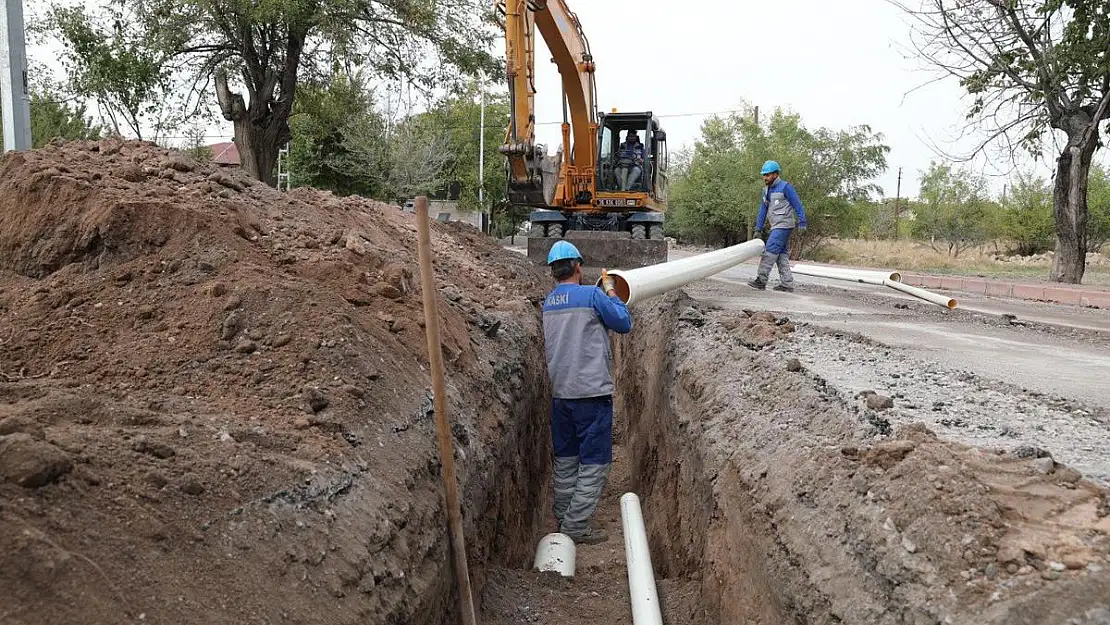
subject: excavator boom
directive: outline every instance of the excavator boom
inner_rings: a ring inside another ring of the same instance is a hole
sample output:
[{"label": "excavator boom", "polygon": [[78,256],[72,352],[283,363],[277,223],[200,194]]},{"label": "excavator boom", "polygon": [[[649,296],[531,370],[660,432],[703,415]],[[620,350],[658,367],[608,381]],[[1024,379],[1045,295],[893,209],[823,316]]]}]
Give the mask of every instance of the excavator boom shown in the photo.
[{"label": "excavator boom", "polygon": [[[500,149],[507,159],[508,197],[511,204],[532,207],[529,256],[541,262],[554,241],[563,237],[574,241],[589,266],[614,266],[628,268],[666,261],[666,245],[661,233],[666,200],[666,160],[665,135],[651,113],[600,114],[597,109],[594,59],[580,21],[563,0],[497,0],[497,6],[505,27],[507,72],[510,98],[510,119],[505,143]],[[563,118],[561,147],[553,157],[535,139],[535,66],[537,30],[545,42],[561,77]],[[648,143],[636,145],[634,137],[641,129]],[[622,131],[627,141],[617,141]]]}]

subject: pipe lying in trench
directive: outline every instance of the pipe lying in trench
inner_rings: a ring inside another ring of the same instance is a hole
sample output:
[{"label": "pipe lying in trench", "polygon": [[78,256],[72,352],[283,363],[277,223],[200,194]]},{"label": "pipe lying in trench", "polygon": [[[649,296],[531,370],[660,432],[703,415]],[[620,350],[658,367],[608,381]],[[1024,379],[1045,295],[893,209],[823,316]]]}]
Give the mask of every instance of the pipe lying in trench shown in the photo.
[{"label": "pipe lying in trench", "polygon": [[635,493],[624,493],[620,499],[625,547],[627,571],[633,625],[662,625],[662,619],[648,543],[639,498]]},{"label": "pipe lying in trench", "polygon": [[748,260],[760,256],[764,249],[764,243],[757,239],[737,245],[681,259],[630,270],[612,270],[607,273],[614,279],[617,296],[627,304],[652,297],[683,286],[691,282],[706,278]]},{"label": "pipe lying in trench", "polygon": [[540,571],[554,571],[565,577],[570,578],[574,577],[576,564],[576,548],[572,539],[563,533],[552,533],[543,537],[538,545],[534,561],[534,568]]}]

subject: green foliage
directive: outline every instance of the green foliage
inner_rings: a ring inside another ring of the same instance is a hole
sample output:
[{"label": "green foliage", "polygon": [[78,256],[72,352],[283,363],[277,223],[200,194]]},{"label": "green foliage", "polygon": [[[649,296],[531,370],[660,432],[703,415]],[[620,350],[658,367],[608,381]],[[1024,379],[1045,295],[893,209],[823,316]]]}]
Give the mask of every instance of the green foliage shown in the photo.
[{"label": "green foliage", "polygon": [[[164,65],[162,52],[151,46],[148,39],[134,30],[134,24],[121,10],[119,5],[113,3],[100,20],[87,13],[83,7],[55,6],[46,23],[62,42],[65,50],[62,60],[69,77],[69,90],[76,95],[95,99],[117,134],[128,131],[137,138],[143,138],[145,128],[153,127],[156,134],[174,126],[165,116],[166,102],[169,95],[169,72]],[[99,21],[109,22],[110,26],[102,26]]]},{"label": "green foliage", "polygon": [[920,204],[916,207],[913,234],[928,241],[935,251],[946,249],[949,256],[956,257],[970,247],[981,245],[998,234],[998,206],[988,198],[986,180],[967,171],[955,171],[948,165],[933,162],[922,176],[920,182]]},{"label": "green foliage", "polygon": [[1052,190],[1044,179],[1027,174],[1022,174],[1016,179],[1009,194],[1003,201],[1000,227],[1002,236],[1013,242],[1015,253],[1022,255],[1032,255],[1052,249],[1055,239],[1055,229],[1053,213],[1053,197]]},{"label": "green foliage", "polygon": [[86,107],[81,104],[71,104],[62,100],[57,93],[50,91],[33,91],[31,96],[30,113],[32,148],[41,148],[57,137],[66,140],[79,140],[100,138],[102,132],[100,127],[93,124],[91,119],[86,116]]},{"label": "green foliage", "polygon": [[290,151],[292,186],[310,186],[331,190],[341,195],[358,194],[384,199],[388,164],[384,159],[387,141],[385,121],[374,111],[372,99],[359,76],[352,77],[338,73],[324,86],[306,85],[299,92],[290,121],[292,136]]},{"label": "green foliage", "polygon": [[1110,241],[1110,174],[1105,167],[1095,166],[1091,170],[1088,185],[1088,208],[1089,212],[1088,229],[1088,251],[1098,251]]},{"label": "green foliage", "polygon": [[673,223],[668,229],[682,237],[713,243],[729,244],[749,238],[758,213],[763,183],[758,173],[764,160],[776,159],[782,167],[784,178],[795,186],[807,212],[808,231],[794,239],[798,252],[805,254],[830,236],[858,234],[866,218],[866,200],[879,189],[869,181],[885,169],[888,147],[882,144],[882,136],[863,126],[840,130],[806,128],[798,115],[777,110],[758,125],[750,115],[734,115],[728,118],[711,117],[703,124],[701,136],[691,152],[678,155],[670,196]]},{"label": "green foliage", "polygon": [[[205,85],[215,70],[217,95],[223,116],[235,124],[236,139],[247,148],[243,164],[254,176],[270,182],[278,148],[293,136],[289,123],[298,88],[303,83],[325,84],[337,71],[363,68],[375,83],[396,84],[401,81],[424,93],[457,91],[480,72],[497,79],[502,73],[500,58],[491,54],[496,33],[491,4],[480,0],[123,0],[141,19],[145,36]],[[374,128],[365,127],[356,147],[364,166],[382,151],[373,138]]]}]

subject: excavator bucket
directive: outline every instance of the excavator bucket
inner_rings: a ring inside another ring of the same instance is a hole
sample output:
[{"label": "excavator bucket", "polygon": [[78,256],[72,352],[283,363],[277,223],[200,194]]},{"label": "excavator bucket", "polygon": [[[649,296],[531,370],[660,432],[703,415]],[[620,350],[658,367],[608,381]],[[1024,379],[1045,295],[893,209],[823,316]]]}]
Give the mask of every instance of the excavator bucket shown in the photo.
[{"label": "excavator bucket", "polygon": [[629,232],[584,231],[568,231],[562,239],[550,237],[529,237],[527,241],[527,253],[529,258],[539,264],[546,264],[547,254],[557,240],[566,240],[574,244],[583,256],[584,268],[598,270],[603,269],[632,269],[667,262],[668,248],[666,239],[632,239]]}]

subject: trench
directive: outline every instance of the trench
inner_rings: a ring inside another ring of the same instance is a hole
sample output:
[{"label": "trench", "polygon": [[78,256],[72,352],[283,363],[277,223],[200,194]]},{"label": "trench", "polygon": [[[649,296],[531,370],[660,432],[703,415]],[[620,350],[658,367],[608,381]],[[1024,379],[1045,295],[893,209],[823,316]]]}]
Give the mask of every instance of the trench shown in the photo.
[{"label": "trench", "polygon": [[[471,573],[480,622],[493,624],[589,622],[602,625],[631,622],[618,498],[630,490],[641,496],[664,622],[703,625],[722,623],[789,623],[798,622],[783,605],[781,585],[763,570],[760,554],[775,549],[773,526],[741,511],[752,507],[742,487],[728,491],[731,503],[722,502],[695,438],[687,436],[686,425],[697,417],[694,406],[684,404],[672,383],[676,376],[670,359],[677,308],[672,305],[633,309],[637,327],[631,335],[614,339],[615,415],[614,423],[615,463],[605,494],[593,518],[612,534],[608,543],[578,546],[578,568],[574,581],[530,570],[536,544],[543,535],[556,530],[550,511],[549,390],[524,398],[516,405],[515,432],[505,432],[497,464],[484,480],[474,480],[467,492],[490,488],[492,493],[481,513],[470,512],[467,533]],[[452,567],[445,561],[439,583],[435,617],[420,622],[459,623]],[[537,384],[545,377],[542,360],[532,360],[525,377]]]}]

